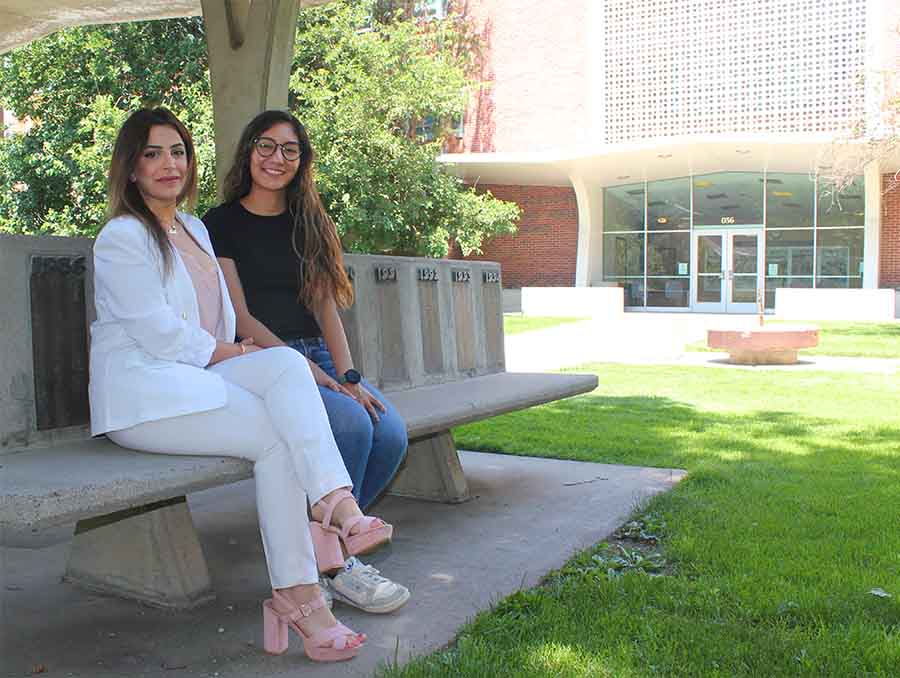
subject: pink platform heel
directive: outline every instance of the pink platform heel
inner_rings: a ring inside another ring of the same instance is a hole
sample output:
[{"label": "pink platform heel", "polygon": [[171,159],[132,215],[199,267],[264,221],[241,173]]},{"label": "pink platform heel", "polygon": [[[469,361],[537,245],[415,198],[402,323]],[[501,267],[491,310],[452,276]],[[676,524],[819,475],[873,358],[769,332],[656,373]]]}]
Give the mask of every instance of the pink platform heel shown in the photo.
[{"label": "pink platform heel", "polygon": [[[346,520],[340,529],[330,524],[334,509],[344,499],[353,499],[352,494],[346,490],[336,491],[329,501],[321,500],[326,510],[322,522],[310,521],[310,528],[319,571],[326,574],[330,574],[343,568],[345,560],[341,547],[341,542],[349,555],[367,555],[392,540],[393,527],[378,518],[366,516],[357,516]],[[351,535],[351,530],[358,525],[359,531]]]},{"label": "pink platform heel", "polygon": [[[316,610],[326,606],[326,601],[321,594],[308,603],[297,607],[283,595],[275,590],[274,597],[263,602],[264,648],[268,654],[282,655],[288,648],[288,633],[290,628],[301,637],[305,653],[311,660],[321,662],[332,662],[348,660],[356,656],[364,643],[365,637],[358,634],[339,622],[335,625],[311,635],[307,635],[299,625],[299,621],[309,616]],[[273,598],[278,598],[286,607],[290,606],[294,609],[285,615],[276,610],[273,603]],[[348,637],[361,637],[364,641],[355,646],[347,646]]]}]

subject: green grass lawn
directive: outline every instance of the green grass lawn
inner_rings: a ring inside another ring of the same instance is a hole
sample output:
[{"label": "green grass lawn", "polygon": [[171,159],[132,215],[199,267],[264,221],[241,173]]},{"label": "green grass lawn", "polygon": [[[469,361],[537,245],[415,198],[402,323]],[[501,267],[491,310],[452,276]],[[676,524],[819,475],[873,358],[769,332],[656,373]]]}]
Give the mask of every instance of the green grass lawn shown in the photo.
[{"label": "green grass lawn", "polygon": [[[855,322],[839,321],[813,321],[809,323],[820,327],[820,342],[817,348],[801,350],[800,354],[879,358],[900,358],[900,323]],[[687,345],[687,351],[709,351],[704,340]],[[767,320],[766,324],[777,324],[787,322],[787,324],[805,324],[807,323]]]},{"label": "green grass lawn", "polygon": [[588,318],[576,317],[554,317],[526,316],[516,313],[508,313],[504,315],[504,332],[506,336],[512,335],[535,330],[544,329],[558,325],[586,320]]},{"label": "green grass lawn", "polygon": [[[654,577],[638,571],[611,578],[598,549],[581,554],[539,588],[514,594],[463,628],[454,646],[385,675],[467,677],[530,676],[754,676],[900,676],[900,377],[858,373],[760,371],[682,367],[596,365],[601,386],[591,394],[463,427],[453,432],[461,448],[591,461],[686,468],[690,475],[673,490],[640,509],[658,533],[669,575]],[[872,589],[884,589],[892,598],[873,596]]]}]

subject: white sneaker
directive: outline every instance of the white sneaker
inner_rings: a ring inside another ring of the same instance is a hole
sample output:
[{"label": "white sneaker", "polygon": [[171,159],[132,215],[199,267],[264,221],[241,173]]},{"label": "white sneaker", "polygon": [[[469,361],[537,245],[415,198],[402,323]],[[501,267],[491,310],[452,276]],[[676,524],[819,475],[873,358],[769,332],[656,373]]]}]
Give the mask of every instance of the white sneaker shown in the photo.
[{"label": "white sneaker", "polygon": [[335,600],[373,614],[380,614],[392,612],[406,603],[410,596],[408,589],[380,575],[379,571],[370,565],[366,565],[352,555],[345,563],[344,569],[332,578],[321,577],[320,586],[329,590]]}]

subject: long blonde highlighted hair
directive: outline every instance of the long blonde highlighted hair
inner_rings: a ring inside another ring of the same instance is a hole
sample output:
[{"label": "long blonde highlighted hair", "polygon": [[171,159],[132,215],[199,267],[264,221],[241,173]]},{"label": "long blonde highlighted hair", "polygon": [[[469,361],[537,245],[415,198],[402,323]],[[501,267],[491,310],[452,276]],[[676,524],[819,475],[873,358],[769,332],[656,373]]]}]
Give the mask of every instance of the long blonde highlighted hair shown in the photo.
[{"label": "long blonde highlighted hair", "polygon": [[173,257],[172,246],[158,218],[147,205],[136,184],[130,178],[147,144],[152,126],[166,126],[174,128],[184,143],[188,167],[186,182],[177,198],[177,204],[187,203],[190,209],[195,204],[197,191],[197,171],[194,146],[190,133],[181,121],[166,108],[158,107],[151,109],[139,109],[130,115],[118,133],[114,147],[108,175],[107,198],[107,218],[112,218],[125,215],[134,216],[143,224],[159,249],[165,274],[171,272]]},{"label": "long blonde highlighted hair", "polygon": [[[299,266],[299,289],[298,300],[308,307],[313,308],[329,296],[333,296],[339,308],[346,308],[353,303],[353,288],[345,270],[342,249],[336,226],[324,207],[314,180],[314,153],[306,130],[296,117],[286,111],[270,110],[259,114],[245,127],[237,145],[233,164],[225,179],[224,198],[227,203],[239,200],[250,193],[252,186],[250,159],[258,137],[275,125],[285,123],[290,124],[298,139],[301,152],[298,171],[286,188],[286,201],[293,220],[292,244]],[[302,232],[302,257],[297,243]]]}]

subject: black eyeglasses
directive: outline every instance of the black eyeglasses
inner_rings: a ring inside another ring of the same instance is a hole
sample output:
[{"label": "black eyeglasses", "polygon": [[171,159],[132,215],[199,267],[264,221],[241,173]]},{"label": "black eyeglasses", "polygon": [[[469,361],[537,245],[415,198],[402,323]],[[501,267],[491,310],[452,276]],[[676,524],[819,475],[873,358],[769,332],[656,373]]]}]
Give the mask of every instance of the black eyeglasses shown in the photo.
[{"label": "black eyeglasses", "polygon": [[258,153],[263,157],[271,157],[275,152],[280,147],[283,158],[288,161],[295,161],[300,157],[301,153],[300,145],[295,142],[289,142],[282,144],[277,143],[275,140],[268,137],[259,137],[252,141]]}]

